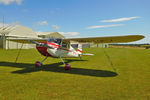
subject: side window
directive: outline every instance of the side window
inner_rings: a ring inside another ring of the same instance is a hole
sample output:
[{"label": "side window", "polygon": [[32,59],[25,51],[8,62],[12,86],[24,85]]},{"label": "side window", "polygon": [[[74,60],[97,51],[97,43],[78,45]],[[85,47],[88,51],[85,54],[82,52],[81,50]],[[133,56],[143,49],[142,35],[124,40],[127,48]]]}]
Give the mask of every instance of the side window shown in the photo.
[{"label": "side window", "polygon": [[67,43],[63,42],[62,43],[62,47],[67,48]]},{"label": "side window", "polygon": [[61,39],[57,39],[57,42],[56,43],[60,45],[61,41]]}]

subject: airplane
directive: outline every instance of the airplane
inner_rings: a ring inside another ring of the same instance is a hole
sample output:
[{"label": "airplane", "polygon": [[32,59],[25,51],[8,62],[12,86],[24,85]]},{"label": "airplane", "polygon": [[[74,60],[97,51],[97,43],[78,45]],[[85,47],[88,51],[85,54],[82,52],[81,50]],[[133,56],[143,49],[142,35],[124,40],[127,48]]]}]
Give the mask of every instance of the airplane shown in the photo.
[{"label": "airplane", "polygon": [[[35,67],[41,67],[43,62],[49,57],[60,58],[62,62],[65,66],[65,70],[69,70],[71,67],[71,65],[64,62],[65,61],[61,58],[72,58],[70,57],[77,58],[81,58],[82,55],[94,55],[89,53],[85,54],[82,53],[82,43],[93,43],[97,44],[102,43],[116,43],[131,42],[139,40],[144,38],[144,36],[142,35],[127,35],[125,36],[118,36],[100,37],[95,37],[77,38],[67,38],[63,39],[59,38],[8,38],[7,40],[16,42],[24,44],[29,44],[31,43],[36,44],[36,48],[40,54],[41,52],[41,54],[46,57],[41,61],[36,61],[35,63]],[[75,41],[78,42],[78,49],[76,50],[70,45],[71,41]]]}]

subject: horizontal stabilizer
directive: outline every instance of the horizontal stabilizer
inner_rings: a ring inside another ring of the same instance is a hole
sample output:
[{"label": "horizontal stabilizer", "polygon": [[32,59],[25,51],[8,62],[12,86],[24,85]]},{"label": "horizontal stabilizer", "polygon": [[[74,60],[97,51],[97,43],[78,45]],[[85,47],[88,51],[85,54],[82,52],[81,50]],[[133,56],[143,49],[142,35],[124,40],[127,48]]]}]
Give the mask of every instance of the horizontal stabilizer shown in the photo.
[{"label": "horizontal stabilizer", "polygon": [[87,56],[85,55],[90,56],[94,56],[94,54],[87,53],[85,53],[81,55],[83,55]]}]

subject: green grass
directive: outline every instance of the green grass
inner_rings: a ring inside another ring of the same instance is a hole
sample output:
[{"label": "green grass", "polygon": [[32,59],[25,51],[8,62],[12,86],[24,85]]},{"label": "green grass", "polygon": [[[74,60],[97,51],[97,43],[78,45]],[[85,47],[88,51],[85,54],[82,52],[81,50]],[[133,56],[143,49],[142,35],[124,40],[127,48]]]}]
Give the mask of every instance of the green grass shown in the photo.
[{"label": "green grass", "polygon": [[[15,63],[15,60],[18,50],[0,50],[0,100],[150,100],[150,50],[142,49],[133,49],[111,48],[104,49],[100,48],[88,48],[83,50],[96,55],[94,56],[83,56],[81,62],[79,58],[75,58],[65,59],[67,63],[71,64],[72,70],[65,71],[60,59],[54,58],[48,58],[44,63],[43,68],[35,68],[34,65],[35,61],[42,60],[44,57],[40,55],[37,51],[33,49],[29,50],[22,50],[17,63]],[[116,68],[116,72],[114,71]]]}]

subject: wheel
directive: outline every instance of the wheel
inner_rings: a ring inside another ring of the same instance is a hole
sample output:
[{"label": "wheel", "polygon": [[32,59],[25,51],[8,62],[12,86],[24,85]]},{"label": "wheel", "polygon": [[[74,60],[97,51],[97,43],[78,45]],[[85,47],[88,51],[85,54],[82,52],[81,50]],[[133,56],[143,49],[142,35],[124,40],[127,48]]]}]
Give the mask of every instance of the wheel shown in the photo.
[{"label": "wheel", "polygon": [[71,69],[71,65],[69,64],[65,64],[65,70],[67,70]]},{"label": "wheel", "polygon": [[38,61],[35,62],[35,67],[37,67],[37,68],[42,66],[42,63]]}]

